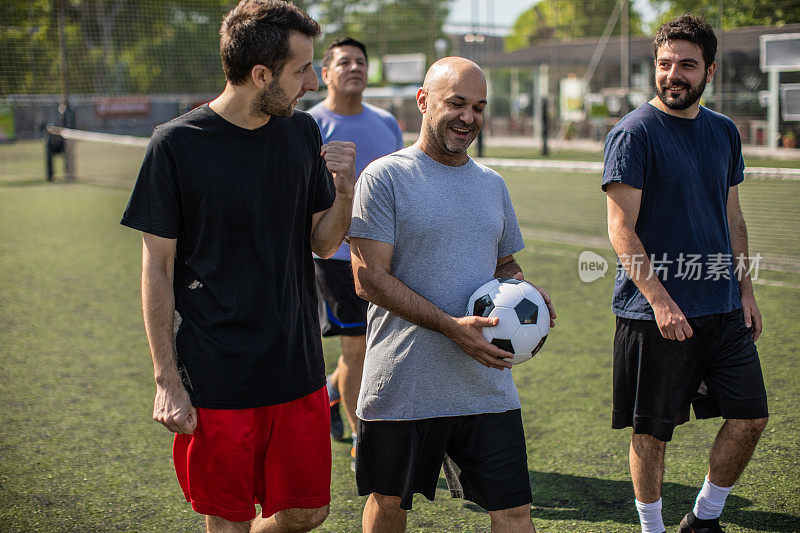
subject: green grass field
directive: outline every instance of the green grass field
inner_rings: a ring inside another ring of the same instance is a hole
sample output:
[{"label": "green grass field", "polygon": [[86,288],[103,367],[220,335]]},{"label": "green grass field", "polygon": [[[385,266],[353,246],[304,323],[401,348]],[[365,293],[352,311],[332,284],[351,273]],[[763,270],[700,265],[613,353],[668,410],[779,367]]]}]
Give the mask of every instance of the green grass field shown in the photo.
[{"label": "green grass field", "polygon": [[[202,519],[183,501],[171,464],[171,437],[167,430],[151,420],[153,392],[152,367],[142,324],[139,293],[141,235],[118,225],[131,183],[47,183],[27,176],[41,160],[31,144],[0,146],[0,370],[0,399],[5,407],[0,414],[0,531],[202,531]],[[535,359],[513,370],[522,401],[534,502],[531,513],[539,531],[630,532],[639,531],[627,466],[628,431],[610,430],[611,275],[590,284],[579,281],[576,259],[584,247],[543,241],[551,231],[603,240],[605,233],[604,195],[599,190],[597,177],[575,174],[504,171],[529,247],[517,256],[527,275],[551,291],[560,318],[544,349]],[[724,517],[730,532],[800,531],[800,382],[795,371],[800,342],[800,273],[762,271],[755,291],[767,325],[758,345],[770,398],[771,421],[750,465],[728,501]],[[797,253],[799,237],[790,225],[798,211],[800,183],[753,180],[742,187],[742,204],[749,222],[753,251]],[[668,452],[663,514],[670,531],[690,507],[703,478],[707,451],[719,421],[694,421],[678,429]],[[442,478],[433,504],[418,496],[409,518],[409,531],[432,532],[488,531],[489,515],[473,505],[449,498]],[[335,442],[331,515],[319,531],[358,532],[365,498],[357,496],[349,462],[349,445]],[[329,371],[338,357],[337,341],[324,341]],[[613,263],[613,253],[603,245],[595,250]]]},{"label": "green grass field", "polygon": [[[608,247],[606,217],[606,198],[600,189],[600,179],[596,175],[581,173],[570,173],[561,171],[533,172],[522,170],[503,169],[502,172],[517,207],[519,223],[529,229],[531,237],[550,241],[573,237],[584,237]],[[800,232],[790,223],[797,215],[800,204],[800,181],[748,179],[740,185],[740,201],[747,223],[751,255],[761,254],[766,260],[783,265],[794,265],[794,271],[800,270]]]}]

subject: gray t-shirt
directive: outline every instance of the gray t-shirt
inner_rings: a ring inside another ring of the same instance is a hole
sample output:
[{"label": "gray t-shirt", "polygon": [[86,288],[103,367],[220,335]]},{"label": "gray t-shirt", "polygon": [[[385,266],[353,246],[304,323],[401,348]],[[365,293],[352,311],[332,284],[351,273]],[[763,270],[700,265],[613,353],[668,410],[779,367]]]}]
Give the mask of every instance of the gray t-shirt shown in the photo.
[{"label": "gray t-shirt", "polygon": [[[497,173],[471,160],[461,167],[451,167],[439,163],[414,146],[379,159],[367,166],[356,185],[350,236],[380,241],[393,245],[392,274],[420,295],[453,316],[464,316],[469,296],[482,284],[493,278],[498,258],[514,254],[525,247],[505,183]],[[407,420],[505,411],[521,407],[510,370],[488,369],[466,354],[450,339],[439,333],[413,324],[371,303],[368,310],[367,350],[357,411],[359,418],[366,420]]]}]

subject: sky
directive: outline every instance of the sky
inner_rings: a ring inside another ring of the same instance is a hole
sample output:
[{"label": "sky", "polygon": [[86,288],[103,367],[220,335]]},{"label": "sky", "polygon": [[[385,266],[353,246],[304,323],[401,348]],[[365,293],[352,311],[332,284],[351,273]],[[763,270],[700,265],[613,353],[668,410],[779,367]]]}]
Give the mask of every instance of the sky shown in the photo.
[{"label": "sky", "polygon": [[[471,25],[473,21],[473,14],[478,25],[492,25],[510,28],[520,14],[535,4],[539,0],[453,0],[451,5],[450,16],[447,24]],[[648,9],[648,2],[644,0],[634,0],[634,4],[638,11],[643,14],[644,21],[649,24],[652,10]]]},{"label": "sky", "polygon": [[471,24],[473,20],[473,10],[475,14],[475,20],[482,24],[504,26],[508,27],[512,26],[517,17],[537,2],[532,0],[453,0],[451,7],[448,23],[455,24]]}]

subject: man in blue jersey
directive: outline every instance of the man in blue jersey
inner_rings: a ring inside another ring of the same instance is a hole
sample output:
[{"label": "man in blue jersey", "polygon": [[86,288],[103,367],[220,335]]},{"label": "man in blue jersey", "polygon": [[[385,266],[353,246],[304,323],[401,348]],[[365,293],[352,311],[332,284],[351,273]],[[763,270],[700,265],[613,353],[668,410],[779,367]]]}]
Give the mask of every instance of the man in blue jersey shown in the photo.
[{"label": "man in blue jersey", "polygon": [[[329,91],[325,100],[309,110],[319,125],[324,142],[335,141],[348,141],[356,144],[356,174],[360,173],[373,160],[403,148],[402,133],[394,117],[388,112],[363,102],[363,92],[367,84],[368,57],[365,45],[351,38],[337,39],[326,50],[322,62],[322,77]],[[337,400],[341,397],[354,441],[353,446],[355,451],[357,420],[355,412],[366,348],[366,318],[367,302],[356,295],[351,268],[349,246],[344,242],[333,257],[327,260],[315,258],[316,279],[320,300],[320,318],[323,336],[340,336],[342,351],[337,368],[328,380],[331,399],[331,435],[338,440],[344,435]]]},{"label": "man in blue jersey", "polygon": [[699,100],[715,72],[716,38],[709,24],[688,14],[662,25],[654,38],[656,97],[622,119],[606,139],[603,187],[607,194],[609,236],[622,268],[616,280],[612,309],[617,316],[614,345],[613,428],[633,427],[629,454],[631,474],[643,533],[661,533],[666,530],[661,515],[661,491],[666,443],[671,440],[675,426],[687,421],[691,404],[698,419],[722,416],[725,420],[710,450],[708,474],[692,508],[679,525],[679,533],[720,533],[719,517],[728,494],[748,463],[768,419],[767,399],[755,343],[763,327],[749,274],[747,233],[738,198],[738,185],[742,182],[744,169],[739,132],[728,118],[699,105]]}]

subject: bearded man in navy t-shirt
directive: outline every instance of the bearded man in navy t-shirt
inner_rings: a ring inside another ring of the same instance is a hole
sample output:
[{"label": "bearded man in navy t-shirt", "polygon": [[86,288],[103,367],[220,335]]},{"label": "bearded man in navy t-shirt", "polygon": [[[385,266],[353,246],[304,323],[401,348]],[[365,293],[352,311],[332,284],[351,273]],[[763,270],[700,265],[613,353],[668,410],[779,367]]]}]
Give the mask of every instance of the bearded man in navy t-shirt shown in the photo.
[{"label": "bearded man in navy t-shirt", "polygon": [[708,475],[692,509],[680,523],[678,532],[720,532],[719,518],[727,496],[747,464],[768,420],[767,400],[755,342],[761,332],[762,322],[750,279],[746,228],[739,203],[737,186],[742,182],[744,166],[738,130],[728,118],[699,105],[699,100],[715,72],[716,38],[711,27],[699,18],[686,14],[660,27],[654,39],[656,97],[622,119],[606,137],[603,188],[607,194],[609,238],[620,260],[612,307],[617,319],[614,347],[613,428],[633,427],[630,455],[631,474],[643,533],[660,533],[666,531],[661,515],[661,490],[666,442],[671,440],[675,426],[687,421],[691,404],[698,419],[721,416],[726,420],[712,445]]}]

